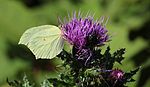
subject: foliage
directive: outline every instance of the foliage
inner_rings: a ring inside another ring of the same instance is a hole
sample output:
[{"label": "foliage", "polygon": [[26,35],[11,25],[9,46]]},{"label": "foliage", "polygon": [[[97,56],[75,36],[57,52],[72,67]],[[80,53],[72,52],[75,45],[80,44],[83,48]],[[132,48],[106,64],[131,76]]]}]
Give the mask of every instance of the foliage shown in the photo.
[{"label": "foliage", "polygon": [[12,81],[8,81],[8,80],[7,78],[7,83],[12,87],[32,87],[34,86],[30,84],[29,80],[28,80],[26,75],[25,74],[22,81],[15,81],[17,80]]},{"label": "foliage", "polygon": [[[123,78],[119,78],[114,80],[111,76],[110,78],[110,74],[115,68],[112,66],[116,63],[115,62],[121,63],[120,62],[121,60],[119,58],[123,57],[123,56],[125,49],[122,49],[118,50],[112,54],[109,52],[110,48],[108,46],[104,54],[101,53],[101,49],[96,49],[95,51],[97,55],[95,55],[96,60],[92,60],[88,65],[83,67],[77,60],[73,59],[73,54],[69,53],[64,50],[57,56],[59,57],[64,61],[63,65],[60,66],[65,68],[64,69],[62,72],[61,71],[58,78],[50,78],[46,79],[42,82],[41,87],[92,87],[112,87],[110,86],[117,87],[127,87],[126,84],[127,82],[131,82],[135,81],[133,78],[133,77],[139,69],[139,68],[132,70],[129,72],[124,72],[123,74]],[[31,86],[25,75],[22,82],[24,83],[17,84],[19,83],[18,81],[8,82],[10,86],[15,87],[31,87]],[[116,54],[120,56],[121,57],[116,57]],[[120,60],[119,62],[118,62],[118,58]],[[99,56],[100,55],[102,56]]]}]

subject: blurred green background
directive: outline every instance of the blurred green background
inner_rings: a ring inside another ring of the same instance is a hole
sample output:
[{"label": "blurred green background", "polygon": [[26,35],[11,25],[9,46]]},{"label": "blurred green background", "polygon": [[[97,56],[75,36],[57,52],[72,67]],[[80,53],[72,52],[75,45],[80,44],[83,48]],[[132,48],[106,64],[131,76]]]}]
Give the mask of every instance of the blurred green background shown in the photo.
[{"label": "blurred green background", "polygon": [[129,87],[150,87],[150,56],[150,0],[0,0],[0,87],[9,87],[6,82],[7,77],[9,80],[20,79],[26,73],[29,78],[30,82],[38,83],[37,87],[41,81],[45,78],[50,77],[55,77],[57,73],[56,70],[54,73],[55,67],[57,64],[56,60],[36,60],[31,52],[24,46],[17,45],[18,41],[22,34],[25,30],[31,27],[47,24],[59,25],[58,21],[58,17],[65,17],[68,13],[70,14],[74,11],[79,11],[86,13],[90,11],[95,14],[95,19],[103,16],[110,17],[109,21],[107,24],[107,29],[109,30],[109,34],[112,36],[111,41],[106,45],[110,45],[112,52],[120,48],[126,48],[125,59],[122,66],[116,63],[116,67],[122,68],[124,71],[128,71],[139,66],[143,66],[135,77],[136,81],[137,82],[129,83]]}]

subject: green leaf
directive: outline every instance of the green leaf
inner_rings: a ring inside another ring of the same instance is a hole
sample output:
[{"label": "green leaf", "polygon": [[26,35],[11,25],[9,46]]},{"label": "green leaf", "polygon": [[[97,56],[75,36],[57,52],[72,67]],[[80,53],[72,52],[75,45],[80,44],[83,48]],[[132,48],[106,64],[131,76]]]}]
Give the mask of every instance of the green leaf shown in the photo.
[{"label": "green leaf", "polygon": [[138,72],[141,67],[136,68],[135,70],[131,70],[130,72],[124,74],[124,75],[126,82],[133,82],[134,80],[132,77]]},{"label": "green leaf", "polygon": [[123,59],[124,59],[123,54],[125,54],[125,48],[121,48],[123,49],[120,49],[115,52],[114,52],[113,56],[114,54],[115,62],[116,60],[119,64],[123,64],[121,63]]},{"label": "green leaf", "polygon": [[61,31],[58,27],[51,25],[42,25],[44,26],[40,26],[31,28],[24,32],[24,33],[21,37],[19,43],[19,44],[23,44],[27,46],[33,53],[35,55],[36,59],[42,58],[43,59],[51,59],[57,56],[62,50],[64,46],[64,40],[61,36]]},{"label": "green leaf", "polygon": [[42,82],[41,87],[53,87],[52,83],[51,85],[50,82],[46,79]]},{"label": "green leaf", "polygon": [[30,84],[29,80],[28,80],[26,75],[24,75],[23,80],[22,87],[34,87]]}]

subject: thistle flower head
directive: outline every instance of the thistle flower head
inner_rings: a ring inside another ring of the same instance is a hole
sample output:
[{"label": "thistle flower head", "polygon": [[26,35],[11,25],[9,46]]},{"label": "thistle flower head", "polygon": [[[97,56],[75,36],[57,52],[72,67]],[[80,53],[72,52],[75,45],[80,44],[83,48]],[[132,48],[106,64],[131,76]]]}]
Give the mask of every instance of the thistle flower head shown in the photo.
[{"label": "thistle flower head", "polygon": [[61,23],[61,28],[63,36],[70,44],[74,46],[78,49],[84,49],[90,47],[88,46],[92,46],[92,47],[104,44],[107,40],[108,42],[108,36],[107,31],[105,27],[105,26],[102,25],[101,21],[94,21],[93,17],[89,16],[87,16],[83,18],[81,16],[79,12],[78,16],[77,18],[76,13],[74,13],[74,16],[70,19],[69,20],[69,21],[62,24]]},{"label": "thistle flower head", "polygon": [[119,80],[123,79],[124,72],[123,71],[118,69],[116,69],[112,70],[112,72],[110,74],[110,76],[112,79]]}]

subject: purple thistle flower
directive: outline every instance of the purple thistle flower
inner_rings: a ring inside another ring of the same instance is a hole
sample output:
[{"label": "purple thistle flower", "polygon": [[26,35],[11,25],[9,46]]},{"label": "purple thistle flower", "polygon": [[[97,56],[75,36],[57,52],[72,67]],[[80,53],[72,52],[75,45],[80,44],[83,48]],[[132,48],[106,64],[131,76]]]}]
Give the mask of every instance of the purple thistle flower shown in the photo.
[{"label": "purple thistle flower", "polygon": [[75,48],[80,50],[82,49],[86,49],[90,47],[94,47],[99,45],[103,45],[107,40],[108,42],[108,36],[106,28],[100,23],[102,21],[98,22],[94,21],[93,18],[94,17],[88,16],[84,18],[81,18],[80,13],[77,15],[80,17],[76,17],[76,13],[75,12],[73,18],[68,21],[70,22],[65,22],[65,23],[61,25],[62,32],[63,36],[71,45],[75,46]]},{"label": "purple thistle flower", "polygon": [[109,78],[110,82],[110,84],[114,85],[111,87],[122,87],[123,85],[124,76],[124,72],[122,70],[118,69],[115,69],[111,71],[110,74]]},{"label": "purple thistle flower", "polygon": [[112,70],[112,72],[110,74],[110,76],[112,79],[121,81],[123,79],[124,73],[123,71],[118,69],[116,69]]}]

